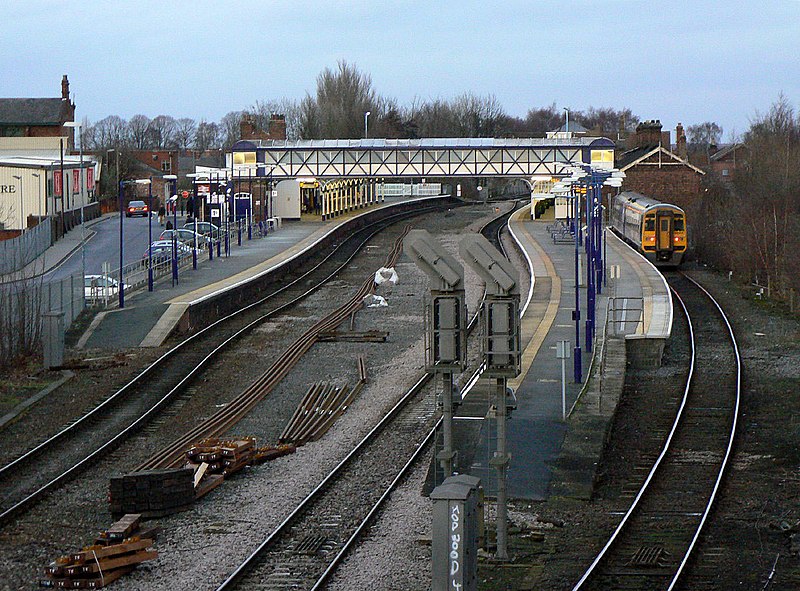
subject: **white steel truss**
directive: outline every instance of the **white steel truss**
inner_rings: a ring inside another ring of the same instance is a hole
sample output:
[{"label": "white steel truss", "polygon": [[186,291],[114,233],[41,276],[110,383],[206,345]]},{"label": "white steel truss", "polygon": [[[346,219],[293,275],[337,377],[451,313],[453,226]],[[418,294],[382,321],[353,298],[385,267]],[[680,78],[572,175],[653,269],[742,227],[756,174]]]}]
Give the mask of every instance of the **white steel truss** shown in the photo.
[{"label": "white steel truss", "polygon": [[614,143],[606,138],[550,138],[516,139],[460,138],[453,139],[390,140],[386,139],[352,140],[256,141],[242,140],[233,145],[232,152],[256,153],[257,176],[271,176],[274,180],[307,177],[321,178],[428,177],[529,177],[537,175],[561,175],[565,165],[590,164],[591,151],[613,149]]}]

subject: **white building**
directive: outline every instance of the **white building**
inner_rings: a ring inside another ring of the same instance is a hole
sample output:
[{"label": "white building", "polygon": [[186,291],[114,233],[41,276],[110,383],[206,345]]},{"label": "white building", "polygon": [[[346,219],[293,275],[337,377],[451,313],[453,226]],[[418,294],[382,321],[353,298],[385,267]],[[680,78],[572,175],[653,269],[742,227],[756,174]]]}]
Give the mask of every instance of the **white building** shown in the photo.
[{"label": "white building", "polygon": [[40,217],[49,216],[82,208],[94,200],[97,163],[91,158],[64,154],[68,138],[49,137],[37,138],[2,137],[0,141],[0,229],[19,230],[26,228],[29,216]]}]

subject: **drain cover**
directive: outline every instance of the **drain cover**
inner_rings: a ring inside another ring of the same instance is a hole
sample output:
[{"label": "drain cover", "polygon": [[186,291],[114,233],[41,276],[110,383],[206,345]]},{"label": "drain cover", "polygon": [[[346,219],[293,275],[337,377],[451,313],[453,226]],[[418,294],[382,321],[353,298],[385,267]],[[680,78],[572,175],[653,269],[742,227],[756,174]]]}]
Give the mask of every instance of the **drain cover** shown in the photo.
[{"label": "drain cover", "polygon": [[628,561],[627,566],[662,567],[666,565],[669,554],[663,547],[657,546],[645,546],[639,548]]},{"label": "drain cover", "polygon": [[310,535],[303,538],[296,546],[294,550],[296,554],[316,555],[328,539],[326,537],[313,535]]}]

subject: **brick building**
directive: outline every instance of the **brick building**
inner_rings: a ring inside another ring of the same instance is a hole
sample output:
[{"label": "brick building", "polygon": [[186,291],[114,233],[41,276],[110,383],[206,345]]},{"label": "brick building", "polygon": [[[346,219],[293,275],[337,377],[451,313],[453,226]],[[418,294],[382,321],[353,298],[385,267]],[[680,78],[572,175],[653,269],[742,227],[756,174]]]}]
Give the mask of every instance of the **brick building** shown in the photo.
[{"label": "brick building", "polygon": [[255,117],[251,114],[245,113],[240,122],[240,140],[286,140],[286,122],[285,115],[271,114],[266,131],[258,126]]},{"label": "brick building", "polygon": [[616,155],[616,168],[626,173],[624,184],[625,190],[638,192],[662,201],[672,203],[686,209],[692,209],[701,196],[701,181],[705,172],[677,153],[685,150],[685,134],[682,138],[682,125],[678,125],[677,132],[678,140],[676,152],[670,150],[670,133],[662,130],[662,126],[659,120],[641,122],[635,132],[628,139],[625,151]]},{"label": "brick building", "polygon": [[735,178],[737,169],[746,166],[749,159],[749,148],[744,143],[735,143],[730,145],[721,147],[709,155],[709,161],[712,172],[725,182],[732,182]]},{"label": "brick building", "polygon": [[69,137],[69,143],[68,150],[72,149],[74,145],[74,129],[64,127],[64,123],[74,121],[75,111],[75,106],[69,98],[69,82],[66,74],[61,80],[61,98],[0,98],[0,137]]}]

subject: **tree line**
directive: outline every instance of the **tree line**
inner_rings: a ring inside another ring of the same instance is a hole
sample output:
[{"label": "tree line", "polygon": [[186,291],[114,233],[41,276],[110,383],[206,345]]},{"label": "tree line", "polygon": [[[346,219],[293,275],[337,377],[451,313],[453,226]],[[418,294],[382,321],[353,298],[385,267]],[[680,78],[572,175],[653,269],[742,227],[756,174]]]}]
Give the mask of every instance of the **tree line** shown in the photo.
[{"label": "tree line", "polygon": [[764,296],[788,302],[793,310],[797,308],[797,295],[800,291],[800,156],[800,116],[784,96],[780,96],[767,113],[756,115],[741,139],[744,147],[731,182],[712,174],[707,174],[694,218],[694,239],[698,258],[721,269],[730,270],[741,279],[753,284],[756,289],[764,289]]}]

